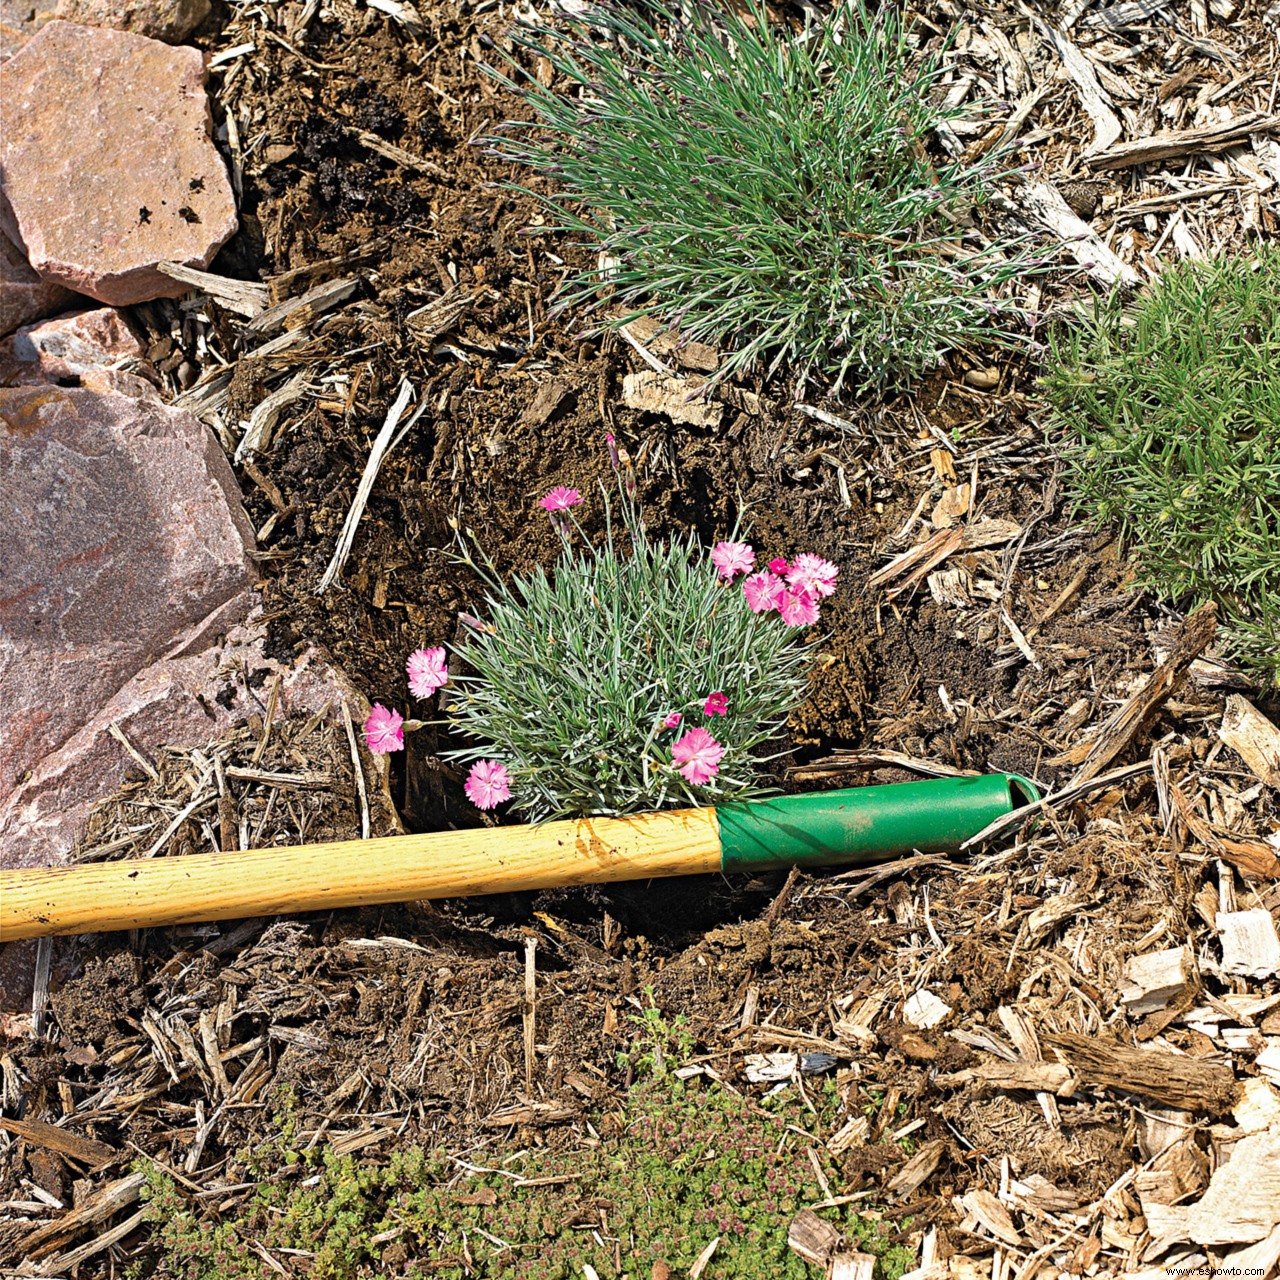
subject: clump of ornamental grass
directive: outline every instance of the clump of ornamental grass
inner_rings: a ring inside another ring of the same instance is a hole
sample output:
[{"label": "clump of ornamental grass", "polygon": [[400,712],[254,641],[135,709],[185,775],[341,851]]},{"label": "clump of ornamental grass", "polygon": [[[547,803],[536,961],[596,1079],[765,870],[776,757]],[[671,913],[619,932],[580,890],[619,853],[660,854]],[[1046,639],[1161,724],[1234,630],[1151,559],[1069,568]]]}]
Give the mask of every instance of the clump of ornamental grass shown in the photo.
[{"label": "clump of ornamental grass", "polygon": [[[478,573],[488,585],[482,617],[462,616],[468,632],[452,674],[443,647],[417,650],[407,661],[410,691],[426,699],[449,683],[447,718],[469,743],[445,755],[470,766],[466,794],[482,810],[512,800],[512,809],[532,820],[635,812],[746,799],[763,793],[769,746],[779,739],[789,714],[805,698],[812,648],[804,632],[820,619],[820,601],[834,592],[837,566],[810,553],[757,568],[755,550],[745,542],[726,539],[707,551],[692,537],[658,540],[649,534],[636,501],[630,462],[610,436],[609,444],[621,482],[615,509],[603,492],[604,536],[594,545],[573,516],[582,494],[559,485],[541,500],[564,546],[556,566],[503,580],[475,544],[461,537],[459,559]],[[373,751],[399,750],[405,730],[420,724],[378,704],[364,727],[366,742]]]},{"label": "clump of ornamental grass", "polygon": [[917,62],[893,5],[871,16],[862,0],[845,0],[821,24],[798,35],[773,27],[755,0],[745,12],[693,2],[674,15],[657,0],[636,3],[594,6],[556,28],[536,27],[512,33],[517,51],[547,59],[555,74],[549,87],[519,71],[514,54],[500,80],[530,103],[537,120],[505,123],[491,153],[551,177],[555,194],[529,192],[548,206],[555,226],[599,250],[603,273],[581,272],[562,286],[561,305],[622,308],[602,325],[653,313],[672,323],[683,337],[732,349],[718,377],[749,366],[790,367],[866,391],[901,383],[935,366],[945,351],[976,341],[1009,341],[1011,306],[1000,287],[1032,267],[1023,241],[990,242],[973,226],[971,213],[986,201],[1004,167],[995,153],[970,165],[930,153],[931,135],[962,113],[943,104],[937,61]]},{"label": "clump of ornamental grass", "polygon": [[1073,483],[1083,505],[1101,521],[1116,521],[1137,555],[1143,584],[1165,596],[1194,603],[1218,601],[1227,651],[1266,683],[1280,684],[1280,250],[1263,246],[1254,258],[1234,257],[1171,266],[1130,312],[1114,297],[1099,305],[1091,319],[1054,339],[1052,369],[1042,385],[1068,438]]}]

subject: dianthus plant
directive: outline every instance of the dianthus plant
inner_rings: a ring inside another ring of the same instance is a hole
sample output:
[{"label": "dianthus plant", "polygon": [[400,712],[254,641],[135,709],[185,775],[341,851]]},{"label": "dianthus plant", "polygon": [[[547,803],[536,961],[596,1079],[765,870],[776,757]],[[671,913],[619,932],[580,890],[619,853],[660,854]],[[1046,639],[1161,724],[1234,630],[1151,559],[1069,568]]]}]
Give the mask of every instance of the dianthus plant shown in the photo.
[{"label": "dianthus plant", "polygon": [[1004,286],[1033,268],[1026,241],[997,234],[997,244],[985,239],[972,217],[1004,175],[1004,160],[995,151],[971,163],[934,154],[933,137],[962,112],[945,104],[938,62],[917,58],[896,6],[844,0],[799,34],[770,22],[763,4],[684,3],[678,16],[657,0],[585,5],[577,16],[513,32],[515,46],[553,73],[542,80],[527,76],[512,52],[507,74],[493,73],[532,106],[535,120],[507,122],[492,154],[549,177],[553,191],[530,191],[548,207],[553,225],[597,249],[606,269],[575,274],[563,287],[563,304],[621,308],[606,325],[649,311],[671,322],[683,335],[730,350],[717,377],[750,365],[787,366],[858,390],[882,388],[928,371],[949,348],[1011,336],[1014,307]]},{"label": "dianthus plant", "polygon": [[[745,799],[763,792],[770,745],[776,744],[789,714],[805,696],[812,649],[804,631],[818,620],[820,599],[833,593],[837,567],[813,554],[756,568],[754,549],[742,541],[723,541],[708,552],[692,537],[661,540],[651,536],[627,487],[632,481],[623,456],[623,492],[613,509],[602,493],[605,532],[597,545],[588,540],[570,509],[582,500],[576,489],[557,488],[541,500],[564,543],[556,566],[502,580],[481,552],[462,540],[460,554],[488,583],[482,619],[465,616],[466,636],[457,655],[446,714],[469,744],[446,755],[471,766],[466,793],[480,808],[492,808],[511,797],[513,810],[531,819],[619,814]],[[378,706],[365,733],[372,750],[395,750],[382,718],[399,715]],[[423,671],[437,650],[422,650],[409,659],[410,676]],[[446,677],[439,677],[415,686],[429,697]]]}]

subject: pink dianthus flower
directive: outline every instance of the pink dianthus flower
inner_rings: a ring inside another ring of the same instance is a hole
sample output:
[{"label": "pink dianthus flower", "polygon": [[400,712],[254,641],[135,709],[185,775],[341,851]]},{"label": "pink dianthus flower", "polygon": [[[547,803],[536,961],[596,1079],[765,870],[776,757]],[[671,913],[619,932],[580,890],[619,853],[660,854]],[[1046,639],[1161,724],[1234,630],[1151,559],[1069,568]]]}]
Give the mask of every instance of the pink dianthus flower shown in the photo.
[{"label": "pink dianthus flower", "polygon": [[768,568],[771,573],[781,576],[785,576],[788,572],[790,567],[786,559],[781,557],[776,557],[768,563]]},{"label": "pink dianthus flower", "polygon": [[717,715],[722,716],[727,714],[728,704],[727,695],[721,690],[710,694],[706,699],[703,706],[703,714],[708,717]]},{"label": "pink dianthus flower", "polygon": [[363,730],[367,749],[376,754],[387,754],[403,749],[403,717],[393,709],[389,709],[379,703],[374,703],[369,716],[364,723]]},{"label": "pink dianthus flower", "polygon": [[481,810],[491,809],[510,798],[510,780],[508,772],[504,765],[495,760],[479,760],[471,767],[464,789],[469,799]]},{"label": "pink dianthus flower", "polygon": [[672,711],[663,718],[662,723],[663,727],[670,729],[677,727],[682,721],[683,717],[681,713]]},{"label": "pink dianthus flower", "polygon": [[419,649],[410,655],[406,664],[410,690],[417,698],[427,698],[448,682],[448,675],[445,651],[442,646],[428,649]]},{"label": "pink dianthus flower", "polygon": [[582,502],[582,497],[578,490],[561,486],[557,486],[552,489],[539,501],[539,505],[548,512],[559,512],[567,509]]},{"label": "pink dianthus flower", "polygon": [[761,571],[747,577],[743,584],[743,592],[750,611],[758,613],[770,611],[777,608],[786,590],[784,582],[773,571]]},{"label": "pink dianthus flower", "polygon": [[794,590],[802,590],[816,597],[828,597],[834,593],[838,567],[829,561],[811,553],[805,553],[797,556],[787,577],[788,585]]},{"label": "pink dianthus flower", "polygon": [[778,608],[785,625],[797,627],[811,625],[819,619],[819,607],[814,597],[804,590],[783,592]]},{"label": "pink dianthus flower", "polygon": [[727,581],[739,574],[749,572],[755,561],[755,554],[753,549],[748,543],[721,541],[715,545],[711,553],[711,560],[716,567],[721,578]]},{"label": "pink dianthus flower", "polygon": [[672,760],[686,780],[695,785],[702,785],[711,779],[718,771],[720,762],[725,752],[724,746],[718,743],[708,731],[699,727],[688,731],[672,746]]}]

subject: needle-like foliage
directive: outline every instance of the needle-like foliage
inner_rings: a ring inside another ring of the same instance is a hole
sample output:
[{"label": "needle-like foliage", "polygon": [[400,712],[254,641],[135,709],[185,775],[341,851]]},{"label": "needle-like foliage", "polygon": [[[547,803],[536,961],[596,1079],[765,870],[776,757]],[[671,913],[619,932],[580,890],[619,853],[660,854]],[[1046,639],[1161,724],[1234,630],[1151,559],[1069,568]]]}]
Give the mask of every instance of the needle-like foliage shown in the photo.
[{"label": "needle-like foliage", "polygon": [[[739,583],[722,581],[707,553],[692,539],[651,539],[630,500],[623,495],[626,534],[609,525],[599,547],[566,532],[566,547],[552,574],[540,568],[503,582],[464,548],[464,558],[490,581],[482,623],[477,619],[459,653],[471,673],[459,677],[449,705],[450,720],[476,744],[448,754],[461,762],[497,757],[510,773],[513,809],[534,820],[713,804],[762,794],[760,747],[779,737],[789,714],[805,696],[812,647],[775,612],[753,613]],[[673,743],[698,726],[711,732],[724,751],[714,778],[695,786],[673,765]],[[712,693],[724,693],[727,713],[708,716],[703,705]],[[677,727],[663,724],[675,712],[684,717]]]},{"label": "needle-like foliage", "polygon": [[976,340],[1001,340],[1001,285],[1031,268],[1024,243],[986,241],[971,221],[1002,168],[994,155],[968,166],[931,153],[933,132],[960,113],[941,104],[936,64],[917,65],[892,5],[869,17],[862,0],[847,0],[819,27],[795,37],[770,25],[760,6],[741,14],[727,7],[685,4],[677,17],[656,0],[594,8],[559,27],[514,32],[516,48],[547,59],[555,74],[550,88],[518,71],[514,55],[503,82],[526,97],[538,119],[505,124],[493,153],[550,176],[558,192],[544,200],[557,227],[600,249],[604,273],[585,272],[566,282],[563,303],[621,306],[625,317],[651,312],[673,323],[683,337],[733,348],[719,375],[764,362],[771,372],[781,364],[863,390],[898,384],[934,366],[945,351]]},{"label": "needle-like foliage", "polygon": [[1118,522],[1137,552],[1145,583],[1170,597],[1219,601],[1230,651],[1265,682],[1280,684],[1280,250],[1262,245],[1255,258],[1230,257],[1210,262],[1189,262],[1170,268],[1131,314],[1112,298],[1087,324],[1055,339],[1052,370],[1043,385],[1070,440],[1074,482],[1084,502],[1101,520]]}]

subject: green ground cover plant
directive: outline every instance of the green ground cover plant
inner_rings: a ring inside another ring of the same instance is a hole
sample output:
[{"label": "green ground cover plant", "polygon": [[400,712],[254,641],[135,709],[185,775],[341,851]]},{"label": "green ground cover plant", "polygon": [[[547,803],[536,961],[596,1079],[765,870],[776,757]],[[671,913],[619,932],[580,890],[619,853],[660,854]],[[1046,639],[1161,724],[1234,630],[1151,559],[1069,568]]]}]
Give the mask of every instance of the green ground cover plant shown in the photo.
[{"label": "green ground cover plant", "polygon": [[[274,1274],[252,1242],[281,1259],[306,1251],[305,1273],[317,1280],[357,1280],[387,1274],[425,1280],[580,1280],[588,1263],[603,1280],[649,1280],[655,1262],[667,1262],[673,1275],[685,1275],[703,1249],[718,1237],[712,1273],[721,1280],[807,1280],[811,1270],[787,1247],[787,1226],[797,1210],[822,1198],[807,1151],[813,1147],[830,1176],[838,1178],[820,1138],[839,1124],[835,1088],[809,1087],[812,1112],[787,1095],[757,1103],[714,1085],[678,1082],[664,1069],[643,1076],[618,1108],[591,1117],[600,1142],[570,1151],[467,1152],[467,1170],[443,1148],[398,1150],[382,1165],[302,1147],[286,1118],[281,1139],[255,1154],[250,1172],[263,1179],[252,1202],[214,1225],[200,1218],[168,1173],[148,1165],[149,1217],[162,1260],[157,1275],[185,1280],[254,1280]],[[899,1226],[857,1205],[824,1214],[878,1260],[877,1280],[895,1280],[915,1264],[914,1250],[899,1241]]]},{"label": "green ground cover plant", "polygon": [[936,62],[919,62],[892,5],[871,14],[861,0],[843,3],[823,22],[799,35],[771,25],[758,4],[741,13],[722,5],[685,4],[677,16],[655,0],[635,6],[600,5],[556,27],[516,30],[517,50],[548,59],[556,77],[549,87],[519,71],[515,56],[499,78],[533,106],[535,122],[509,122],[492,142],[495,155],[549,176],[556,193],[530,192],[548,205],[554,225],[599,249],[605,271],[579,273],[563,287],[563,304],[657,314],[675,325],[684,339],[706,341],[732,350],[718,377],[758,364],[814,374],[857,391],[885,389],[931,369],[948,349],[1009,335],[1011,306],[999,286],[1031,269],[1025,243],[1007,237],[992,245],[972,225],[971,213],[986,201],[1004,166],[995,153],[968,165],[931,152],[934,131],[961,113],[942,103]]},{"label": "green ground cover plant", "polygon": [[1280,685],[1280,250],[1262,245],[1255,256],[1182,263],[1169,269],[1135,307],[1126,309],[1117,297],[1101,304],[1090,321],[1061,333],[1053,341],[1051,369],[1042,384],[1066,439],[1072,479],[1083,506],[1101,521],[1116,522],[1138,557],[1143,583],[1164,596],[1191,604],[1211,599],[1219,603],[1227,652],[1265,684]]}]

